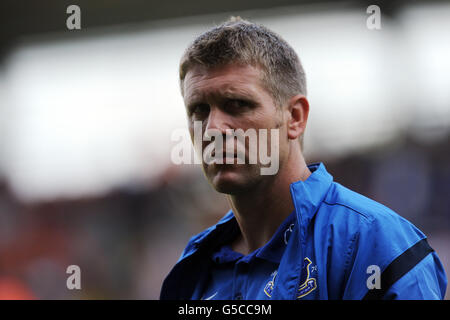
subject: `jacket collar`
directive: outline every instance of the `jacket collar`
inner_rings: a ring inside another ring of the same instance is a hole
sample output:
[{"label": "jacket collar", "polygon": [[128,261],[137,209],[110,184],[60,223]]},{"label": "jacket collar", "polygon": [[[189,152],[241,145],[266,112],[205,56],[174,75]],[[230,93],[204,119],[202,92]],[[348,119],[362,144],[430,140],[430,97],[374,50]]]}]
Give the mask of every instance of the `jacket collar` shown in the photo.
[{"label": "jacket collar", "polygon": [[276,300],[297,299],[298,286],[302,272],[302,267],[306,252],[306,243],[308,229],[311,221],[327,194],[332,182],[332,176],[326,171],[325,166],[321,163],[316,163],[308,166],[312,173],[305,181],[298,181],[291,184],[290,189],[293,203],[296,211],[297,222],[292,232],[291,239],[288,243],[287,247],[279,266],[277,278],[276,278],[272,295],[272,299]]},{"label": "jacket collar", "polygon": [[297,218],[302,227],[306,227],[314,216],[325,197],[330,187],[333,180],[332,176],[327,172],[323,163],[315,163],[308,166],[308,167],[312,173],[305,181],[298,181],[291,184],[290,187],[292,200],[297,214]]},{"label": "jacket collar", "polygon": [[[321,203],[325,197],[332,182],[332,176],[327,172],[323,163],[315,163],[308,166],[312,174],[304,181],[298,181],[290,184],[290,188],[292,200],[295,208],[297,219],[302,230],[304,231],[316,212]],[[223,240],[224,231],[229,231],[236,227],[237,223],[232,210],[229,210],[225,216],[215,225],[207,229],[198,237],[193,242],[193,249],[185,253],[185,257],[193,253],[197,248],[211,244],[217,245],[216,240]]]},{"label": "jacket collar", "polygon": [[205,241],[210,242],[211,236],[212,234],[216,234],[223,230],[223,229],[227,229],[229,232],[233,227],[235,224],[237,227],[237,223],[233,213],[232,210],[229,210],[224,217],[221,218],[218,223],[209,228],[204,231],[193,241],[193,245],[196,250],[200,245],[204,243]]}]

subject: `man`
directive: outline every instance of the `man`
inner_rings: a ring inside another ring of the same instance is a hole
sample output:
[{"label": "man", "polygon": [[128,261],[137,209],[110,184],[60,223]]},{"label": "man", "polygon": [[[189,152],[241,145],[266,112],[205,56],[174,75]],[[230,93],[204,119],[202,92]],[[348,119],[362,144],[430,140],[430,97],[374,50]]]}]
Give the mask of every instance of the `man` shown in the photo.
[{"label": "man", "polygon": [[[309,114],[304,71],[294,50],[279,36],[264,27],[236,18],[231,20],[199,36],[188,48],[182,57],[180,69],[180,85],[186,108],[191,138],[195,135],[195,124],[201,123],[202,137],[230,140],[229,130],[276,130],[278,171],[274,174],[261,174],[264,163],[228,163],[242,155],[248,161],[249,142],[231,138],[236,144],[231,154],[219,155],[219,161],[202,161],[204,174],[211,185],[219,192],[226,194],[231,210],[216,224],[191,239],[178,262],[165,280],[161,292],[161,299],[443,299],[448,281],[439,258],[427,243],[425,235],[413,225],[389,209],[334,182],[322,163],[307,165],[302,153],[302,140]],[[203,139],[200,152],[213,143],[211,139]],[[266,148],[273,141],[265,141],[258,148]]]}]

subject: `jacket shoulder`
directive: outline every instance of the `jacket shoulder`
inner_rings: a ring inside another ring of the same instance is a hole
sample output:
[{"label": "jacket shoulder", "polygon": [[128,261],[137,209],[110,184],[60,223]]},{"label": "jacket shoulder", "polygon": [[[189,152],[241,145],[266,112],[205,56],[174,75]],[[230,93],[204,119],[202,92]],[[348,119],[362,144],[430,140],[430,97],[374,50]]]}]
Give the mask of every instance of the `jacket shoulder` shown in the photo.
[{"label": "jacket shoulder", "polygon": [[[362,298],[367,291],[366,281],[368,276],[367,271],[369,267],[377,266],[382,272],[407,250],[427,237],[416,226],[389,208],[371,199],[349,189],[337,183],[332,183],[331,187],[320,208],[318,219],[319,223],[318,230],[323,229],[327,230],[328,237],[333,234],[333,253],[336,248],[341,252],[346,252],[343,256],[346,276],[346,286],[344,298]],[[327,237],[326,233],[321,236]]]},{"label": "jacket shoulder", "polygon": [[[414,240],[418,240],[426,236],[409,221],[401,216],[391,209],[384,205],[363,195],[349,189],[336,182],[333,182],[328,193],[322,204],[326,207],[328,213],[337,220],[342,220],[346,223],[355,223],[356,231],[362,232],[365,228],[368,232],[380,229],[384,230],[380,236],[385,235],[391,236],[403,230],[402,234],[412,236]],[[404,233],[406,230],[407,234]]]}]

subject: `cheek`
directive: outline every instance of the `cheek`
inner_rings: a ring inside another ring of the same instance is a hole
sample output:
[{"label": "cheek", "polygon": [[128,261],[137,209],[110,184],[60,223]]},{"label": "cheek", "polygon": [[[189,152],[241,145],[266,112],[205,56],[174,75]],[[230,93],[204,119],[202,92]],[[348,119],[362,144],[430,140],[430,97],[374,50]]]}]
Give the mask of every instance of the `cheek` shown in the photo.
[{"label": "cheek", "polygon": [[189,124],[188,129],[192,145],[193,149],[194,147],[194,151],[198,156],[202,156],[202,151],[204,147],[204,143],[202,138],[203,136],[203,130],[201,127],[196,130],[195,130],[193,125]]},{"label": "cheek", "polygon": [[270,129],[278,127],[282,124],[281,114],[280,113],[266,108],[261,110],[256,110],[251,114],[242,119],[237,119],[236,124],[240,125],[241,128],[246,129],[252,128],[253,129]]}]

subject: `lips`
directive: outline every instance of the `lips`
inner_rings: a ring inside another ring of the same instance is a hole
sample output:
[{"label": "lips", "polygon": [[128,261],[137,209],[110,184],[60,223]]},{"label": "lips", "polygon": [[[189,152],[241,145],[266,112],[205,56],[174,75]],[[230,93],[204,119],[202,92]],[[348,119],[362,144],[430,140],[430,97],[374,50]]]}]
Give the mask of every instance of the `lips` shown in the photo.
[{"label": "lips", "polygon": [[[222,152],[223,158],[229,157],[232,158],[236,158],[240,157],[245,158],[245,151],[237,150],[239,151],[235,151],[232,153],[228,153],[228,155],[226,150],[223,150]],[[213,150],[211,154],[211,156],[215,157],[215,150]]]},{"label": "lips", "polygon": [[[246,159],[245,154],[244,152],[235,152],[231,154],[227,154],[225,150],[223,151],[222,152],[222,163],[217,163],[217,160],[219,159],[215,159],[216,153],[216,152],[217,151],[213,150],[210,155],[209,158],[213,160],[212,163],[219,164],[233,164],[237,163],[237,159],[242,160],[238,162],[240,163],[243,162],[244,164]],[[231,161],[228,160],[232,160],[232,163],[226,163]]]}]

